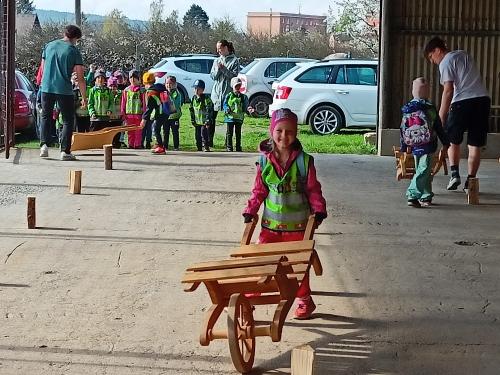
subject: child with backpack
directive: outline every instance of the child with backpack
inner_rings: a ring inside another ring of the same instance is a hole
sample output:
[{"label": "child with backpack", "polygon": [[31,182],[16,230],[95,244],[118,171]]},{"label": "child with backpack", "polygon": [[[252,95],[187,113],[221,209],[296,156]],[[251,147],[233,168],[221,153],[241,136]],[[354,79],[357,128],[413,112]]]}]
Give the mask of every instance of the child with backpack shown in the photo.
[{"label": "child with backpack", "polygon": [[241,78],[235,77],[231,78],[231,86],[233,90],[225,96],[222,107],[224,111],[224,121],[227,125],[226,140],[225,145],[227,151],[232,152],[233,150],[233,141],[232,143],[233,133],[235,133],[236,147],[237,152],[242,152],[241,141],[241,130],[245,114],[245,113],[252,114],[254,110],[248,103],[248,97],[244,94],[240,93],[240,89],[242,84]]},{"label": "child with backpack", "polygon": [[195,81],[193,85],[194,91],[190,106],[191,122],[195,129],[195,135],[197,150],[202,152],[202,147],[205,152],[210,152],[210,144],[209,131],[210,125],[213,119],[213,103],[209,95],[204,94],[205,82],[200,79]]},{"label": "child with backpack", "polygon": [[172,131],[173,143],[174,151],[179,151],[179,135],[180,119],[182,115],[182,101],[183,99],[181,94],[177,88],[176,76],[168,76],[166,79],[165,84],[168,94],[172,104],[172,111],[167,121],[166,125],[164,129],[164,145],[165,149],[168,149],[170,135],[170,131]]},{"label": "child with backpack", "polygon": [[[143,82],[145,83],[146,91],[145,95],[146,99],[146,111],[143,113],[141,125],[145,130],[147,126],[154,127],[155,134],[157,142],[157,146],[152,151],[153,154],[166,154],[163,144],[163,141],[161,135],[161,131],[165,124],[170,113],[169,100],[164,84],[154,83],[155,79],[154,74],[150,72],[146,72],[143,76]],[[143,132],[143,141],[145,136]]]},{"label": "child with backpack", "polygon": [[112,112],[113,100],[111,92],[106,85],[106,79],[105,72],[99,70],[94,74],[95,84],[89,91],[88,98],[88,110],[90,117],[90,131],[97,131],[109,126],[110,116]]},{"label": "child with backpack", "polygon": [[430,90],[428,82],[422,76],[414,80],[412,86],[412,91],[413,99],[402,107],[402,120],[400,128],[401,140],[401,145],[400,152],[407,152],[410,147],[415,161],[415,173],[411,181],[406,193],[408,205],[412,207],[430,206],[434,195],[432,191],[432,178],[431,174],[433,155],[437,148],[437,136],[445,149],[449,148],[450,143],[443,127],[435,105],[428,100]]},{"label": "child with backpack", "polygon": [[[136,70],[130,70],[129,75],[130,85],[123,91],[121,101],[121,111],[124,124],[132,126],[140,126],[142,119],[142,115],[145,110],[145,105],[144,90],[141,88],[140,83],[139,72]],[[137,149],[141,148],[142,138],[142,129],[137,129],[139,130],[128,131],[128,148]]]},{"label": "child with backpack", "polygon": [[[267,243],[303,240],[307,222],[310,215],[314,213],[317,226],[327,217],[326,202],[322,194],[321,185],[317,178],[313,157],[303,151],[301,144],[297,137],[297,116],[290,110],[286,108],[274,111],[272,115],[269,130],[271,138],[260,143],[261,154],[257,165],[257,172],[251,196],[243,212],[244,222],[251,222],[263,202],[264,208],[261,223],[262,228],[259,237],[258,243]],[[312,299],[309,284],[309,275],[306,274],[297,293],[298,305],[294,315],[298,319],[309,319],[316,307]]]}]

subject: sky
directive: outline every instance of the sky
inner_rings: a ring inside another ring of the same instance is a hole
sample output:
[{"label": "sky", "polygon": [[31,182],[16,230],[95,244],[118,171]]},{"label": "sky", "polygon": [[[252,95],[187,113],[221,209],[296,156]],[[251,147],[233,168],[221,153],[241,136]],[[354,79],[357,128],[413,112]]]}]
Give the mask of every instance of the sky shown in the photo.
[{"label": "sky", "polygon": [[[235,22],[241,26],[246,28],[246,18],[247,12],[264,11],[268,11],[272,8],[273,12],[277,12],[298,13],[300,7],[300,13],[304,14],[319,15],[327,15],[329,5],[333,6],[335,1],[321,0],[259,0],[253,1],[243,0],[180,0],[176,2],[165,0],[165,10],[168,15],[174,10],[178,11],[181,19],[193,3],[202,7],[209,17],[209,23],[217,18],[223,18],[228,16]],[[115,8],[121,10],[125,16],[132,19],[147,20],[149,17],[149,8],[150,0],[81,0],[82,12],[92,14],[105,15]],[[33,4],[36,8],[70,12],[74,12],[74,0],[34,0]],[[171,5],[174,2],[175,6]]]}]

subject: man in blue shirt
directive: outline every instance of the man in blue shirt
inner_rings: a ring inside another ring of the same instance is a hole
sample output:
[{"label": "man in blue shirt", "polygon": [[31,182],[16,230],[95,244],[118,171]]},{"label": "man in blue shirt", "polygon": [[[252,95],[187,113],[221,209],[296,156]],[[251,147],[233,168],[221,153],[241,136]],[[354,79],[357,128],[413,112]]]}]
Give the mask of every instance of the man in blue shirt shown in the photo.
[{"label": "man in blue shirt", "polygon": [[65,28],[63,38],[49,42],[44,48],[42,55],[42,67],[43,73],[41,85],[41,94],[42,116],[40,135],[40,157],[48,157],[48,147],[51,143],[50,130],[51,118],[56,102],[62,115],[63,125],[62,134],[60,142],[61,160],[76,160],[71,153],[71,144],[75,115],[74,96],[71,76],[73,72],[77,72],[77,79],[82,98],[82,107],[86,107],[87,101],[86,86],[84,78],[84,69],[82,57],[75,44],[83,36],[79,27],[68,24]]}]

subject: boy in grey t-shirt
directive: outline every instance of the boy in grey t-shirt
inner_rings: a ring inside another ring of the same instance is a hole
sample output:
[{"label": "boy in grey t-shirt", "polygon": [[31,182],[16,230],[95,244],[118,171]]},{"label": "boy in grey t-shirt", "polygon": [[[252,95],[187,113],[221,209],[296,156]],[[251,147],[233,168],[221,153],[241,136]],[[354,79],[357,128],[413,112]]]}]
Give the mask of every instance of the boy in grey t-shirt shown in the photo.
[{"label": "boy in grey t-shirt", "polygon": [[467,140],[468,148],[468,176],[464,189],[468,188],[468,179],[476,176],[480,163],[480,157],[481,147],[486,145],[490,107],[491,100],[478,71],[471,56],[462,50],[450,51],[443,40],[437,37],[430,40],[424,48],[424,57],[433,63],[439,65],[440,77],[440,83],[444,87],[439,111],[439,115],[449,137],[451,144],[448,150],[448,156],[450,161],[451,177],[447,187],[448,190],[456,190],[461,183],[459,171],[460,151],[460,145],[463,140],[464,131],[468,132]]}]

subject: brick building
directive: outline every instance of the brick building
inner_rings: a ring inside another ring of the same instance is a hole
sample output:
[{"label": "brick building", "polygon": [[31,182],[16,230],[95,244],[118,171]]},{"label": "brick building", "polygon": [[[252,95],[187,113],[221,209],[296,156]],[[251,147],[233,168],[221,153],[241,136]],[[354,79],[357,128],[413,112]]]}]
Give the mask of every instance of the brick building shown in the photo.
[{"label": "brick building", "polygon": [[265,34],[273,36],[291,31],[299,30],[308,31],[319,31],[326,34],[326,16],[322,16],[299,14],[275,12],[269,11],[271,12],[248,12],[247,17],[247,29],[249,33],[256,34]]}]

